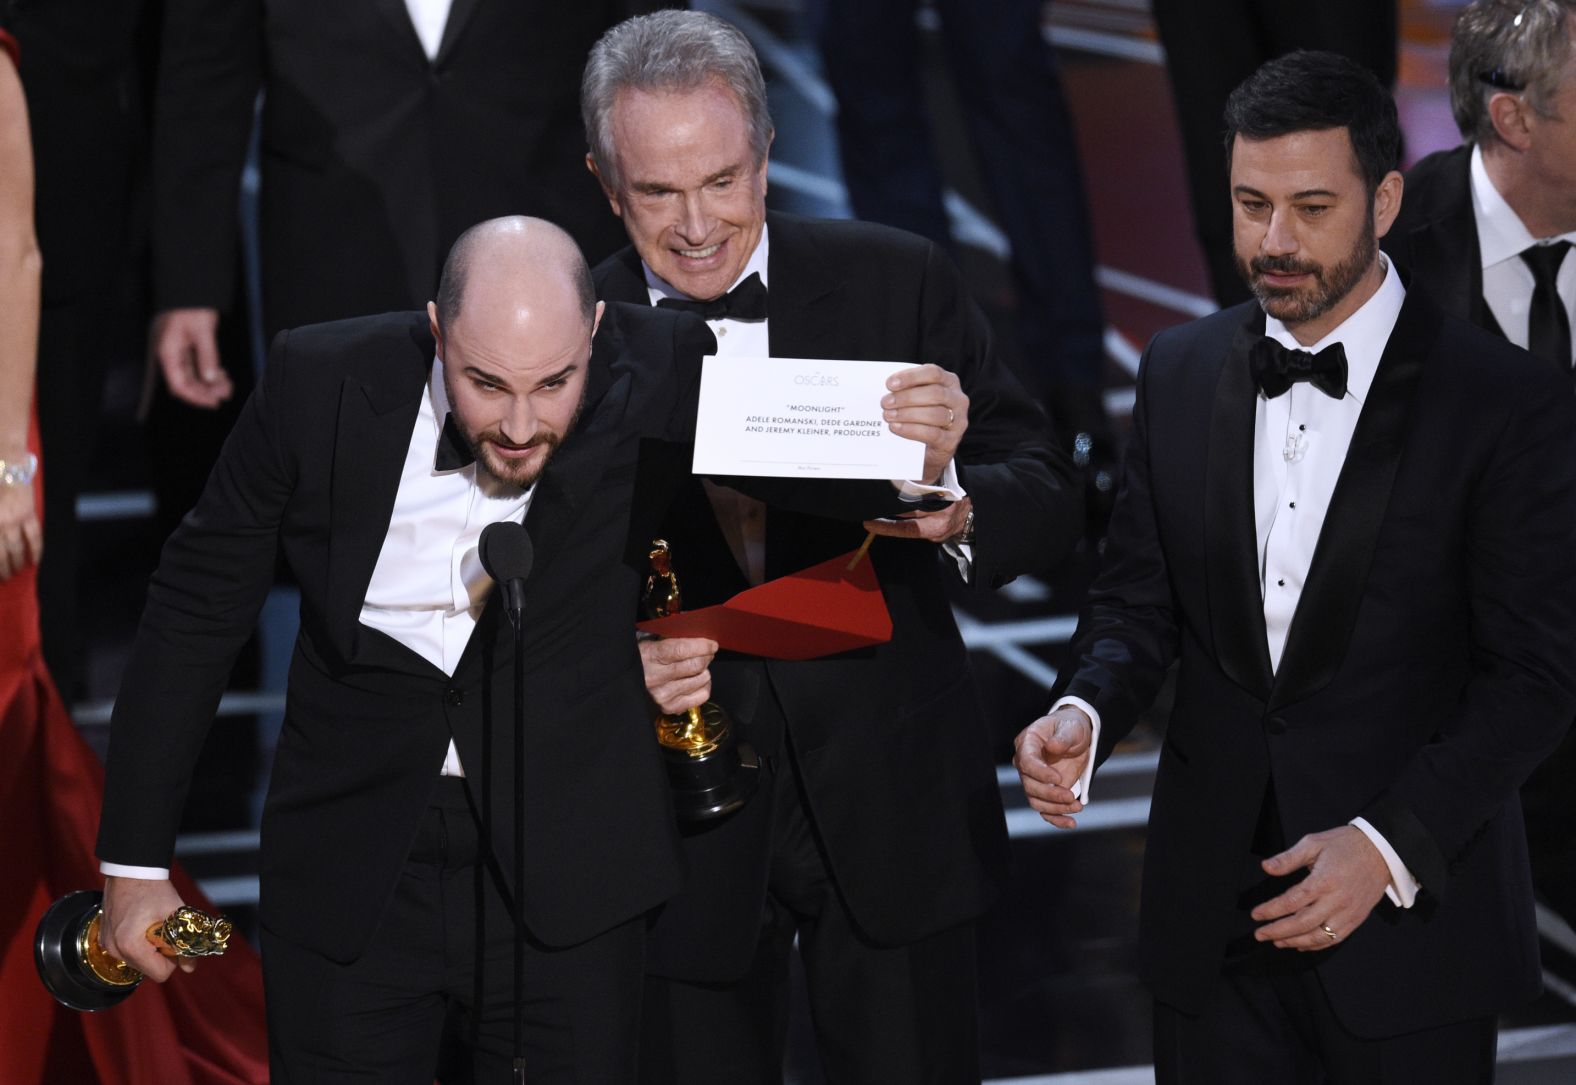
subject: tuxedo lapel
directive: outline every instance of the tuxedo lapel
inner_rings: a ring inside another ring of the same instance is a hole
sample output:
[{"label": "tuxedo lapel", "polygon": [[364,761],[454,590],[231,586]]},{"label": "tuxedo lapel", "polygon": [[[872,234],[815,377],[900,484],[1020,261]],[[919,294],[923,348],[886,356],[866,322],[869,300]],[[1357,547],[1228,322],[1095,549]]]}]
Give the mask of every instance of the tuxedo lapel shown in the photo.
[{"label": "tuxedo lapel", "polygon": [[441,64],[448,59],[475,13],[481,0],[452,0],[452,4],[447,18],[434,64]]},{"label": "tuxedo lapel", "polygon": [[1248,356],[1251,344],[1263,334],[1264,316],[1257,308],[1236,334],[1217,383],[1211,419],[1205,482],[1205,538],[1206,572],[1212,634],[1219,665],[1230,679],[1262,700],[1268,698],[1272,678],[1258,568],[1253,476],[1256,390],[1250,374]]},{"label": "tuxedo lapel", "polygon": [[411,20],[406,0],[374,0],[374,7],[387,23],[394,34],[401,42],[401,48],[412,49],[425,65],[427,61],[424,48]]},{"label": "tuxedo lapel", "polygon": [[1439,327],[1439,312],[1410,293],[1383,353],[1338,478],[1287,639],[1271,697],[1271,709],[1302,699],[1328,685],[1341,665],[1353,631],[1408,429],[1416,387]]},{"label": "tuxedo lapel", "polygon": [[358,646],[359,613],[388,529],[423,390],[422,380],[412,380],[409,387],[392,389],[382,385],[368,385],[348,376],[342,386],[331,473],[327,616],[334,642],[353,655]]},{"label": "tuxedo lapel", "polygon": [[[768,293],[768,349],[771,357],[884,360],[881,341],[863,338],[859,331],[869,323],[857,309],[856,288],[847,281],[845,272],[820,250],[813,236],[795,218],[769,214]],[[766,519],[765,574],[768,580],[808,567],[837,552],[839,531],[818,520],[813,527],[807,525],[805,515],[774,507]],[[850,527],[848,549],[858,545],[862,532]]]},{"label": "tuxedo lapel", "polygon": [[1444,309],[1464,316],[1480,326],[1497,331],[1497,326],[1483,297],[1480,251],[1478,247],[1475,220],[1469,203],[1416,229],[1413,236],[1416,266],[1410,270],[1416,284],[1432,295]]},{"label": "tuxedo lapel", "polygon": [[860,327],[844,274],[819,252],[812,237],[795,220],[775,215],[768,217],[770,244],[768,259],[768,331],[770,356],[787,358],[858,357],[858,352],[850,351],[851,330]]},{"label": "tuxedo lapel", "polygon": [[1427,200],[1423,221],[1413,229],[1409,238],[1414,266],[1405,269],[1416,284],[1429,293],[1440,307],[1499,334],[1499,328],[1483,297],[1481,258],[1471,192],[1470,171],[1471,149],[1463,147],[1449,154],[1419,196]]},{"label": "tuxedo lapel", "polygon": [[650,300],[639,255],[632,245],[621,250],[599,268],[599,298],[605,301],[649,305]]}]

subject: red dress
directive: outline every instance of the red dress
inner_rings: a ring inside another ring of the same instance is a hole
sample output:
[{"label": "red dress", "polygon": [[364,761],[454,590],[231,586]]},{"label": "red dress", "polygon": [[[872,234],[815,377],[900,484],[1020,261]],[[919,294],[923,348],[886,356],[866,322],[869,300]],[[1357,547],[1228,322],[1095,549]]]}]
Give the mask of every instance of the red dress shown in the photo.
[{"label": "red dress", "polygon": [[[234,942],[225,957],[203,962],[192,975],[178,973],[163,985],[147,982],[123,1003],[100,1013],[82,1014],[57,1005],[42,986],[33,963],[33,936],[41,914],[51,901],[73,890],[103,886],[94,850],[103,784],[103,767],[76,729],[44,665],[40,645],[35,566],[0,582],[0,1081],[10,1085],[242,1085],[268,1080],[264,1010],[259,962],[251,946]],[[183,900],[212,910],[182,871],[172,874]],[[0,64],[15,62],[15,41],[0,29]],[[36,419],[29,434],[29,448],[38,453]],[[34,490],[42,517],[42,482]]]}]

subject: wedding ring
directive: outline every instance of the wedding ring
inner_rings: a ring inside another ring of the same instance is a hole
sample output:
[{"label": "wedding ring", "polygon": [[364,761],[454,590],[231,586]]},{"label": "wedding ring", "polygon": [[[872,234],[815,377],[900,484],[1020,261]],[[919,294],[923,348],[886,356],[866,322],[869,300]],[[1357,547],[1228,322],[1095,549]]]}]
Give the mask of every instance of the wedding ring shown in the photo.
[{"label": "wedding ring", "polygon": [[1327,924],[1322,924],[1320,928],[1328,937],[1332,941],[1338,941],[1338,934]]},{"label": "wedding ring", "polygon": [[955,419],[955,413],[952,408],[948,408],[948,418],[945,429],[950,429],[952,426]]}]

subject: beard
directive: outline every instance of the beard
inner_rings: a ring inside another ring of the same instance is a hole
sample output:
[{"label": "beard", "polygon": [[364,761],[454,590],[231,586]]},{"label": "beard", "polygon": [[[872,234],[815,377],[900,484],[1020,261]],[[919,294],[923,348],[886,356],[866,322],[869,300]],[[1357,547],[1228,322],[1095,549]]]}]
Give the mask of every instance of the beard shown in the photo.
[{"label": "beard", "polygon": [[[1377,239],[1371,215],[1364,216],[1364,228],[1344,258],[1330,268],[1289,256],[1258,256],[1248,262],[1237,256],[1238,271],[1266,313],[1291,328],[1319,318],[1335,307],[1357,286],[1373,263],[1377,249]],[[1281,288],[1268,285],[1263,278],[1266,273],[1311,275],[1312,282],[1298,287]]]},{"label": "beard", "polygon": [[[474,457],[479,474],[505,486],[524,490],[534,485],[543,473],[559,445],[574,428],[584,405],[584,391],[563,431],[540,430],[527,445],[520,446],[510,442],[497,427],[475,434],[463,418],[455,411],[454,418],[462,437]],[[513,462],[500,455],[498,446],[513,449],[533,448],[541,450],[541,455],[524,462]]]},{"label": "beard", "polygon": [[498,430],[489,430],[473,439],[466,435],[476,459],[476,464],[479,472],[502,485],[523,490],[534,485],[549,462],[561,439],[558,433],[539,433],[526,447],[542,449],[542,456],[523,463],[512,463],[501,456],[497,450],[497,445],[514,448]]}]

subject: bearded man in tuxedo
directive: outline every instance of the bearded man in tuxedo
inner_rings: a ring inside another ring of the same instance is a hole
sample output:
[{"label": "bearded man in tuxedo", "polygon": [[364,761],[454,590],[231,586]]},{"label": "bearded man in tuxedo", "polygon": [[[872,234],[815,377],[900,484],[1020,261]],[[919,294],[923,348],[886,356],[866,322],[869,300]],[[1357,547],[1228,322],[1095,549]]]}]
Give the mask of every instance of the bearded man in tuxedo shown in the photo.
[{"label": "bearded man in tuxedo", "polygon": [[1562,736],[1576,705],[1576,567],[1576,408],[1563,375],[1409,291],[1376,244],[1400,211],[1399,134],[1393,100],[1366,69],[1331,53],[1294,53],[1266,64],[1235,91],[1225,112],[1237,258],[1256,300],[1159,334],[1140,368],[1134,435],[1106,549],[1054,710],[1019,735],[1016,760],[1032,805],[1051,823],[1070,828],[1089,799],[1090,775],[1150,703],[1170,664],[1179,663],[1176,697],[1160,757],[1146,847],[1140,934],[1141,971],[1154,996],[1157,1078],[1187,1085],[1323,1080],[1347,1085],[1489,1082],[1494,1074],[1495,1014],[1539,991],[1538,947],[1517,786]]},{"label": "bearded man in tuxedo", "polygon": [[[646,913],[679,888],[678,839],[630,627],[645,569],[628,559],[627,539],[644,536],[635,486],[647,446],[690,439],[701,355],[715,348],[710,333],[692,316],[595,302],[588,266],[567,234],[543,220],[510,217],[477,225],[457,241],[429,310],[316,325],[283,333],[199,503],[166,544],[114,712],[98,852],[106,875],[104,945],[158,981],[173,972],[142,933],[180,903],[166,872],[198,747],[282,557],[301,588],[301,614],[283,724],[261,828],[260,922],[274,1080],[431,1082],[446,1011],[456,1011],[474,1036],[476,1081],[512,1081],[515,944],[524,952],[524,1057],[532,1078],[621,1084],[634,1079]],[[476,554],[482,530],[505,520],[525,524],[536,553],[518,631],[499,617],[498,591]],[[781,483],[821,510],[853,520],[901,507],[889,483]],[[524,743],[522,877],[514,873],[515,744]],[[511,727],[515,639],[524,637],[525,730]]]}]

